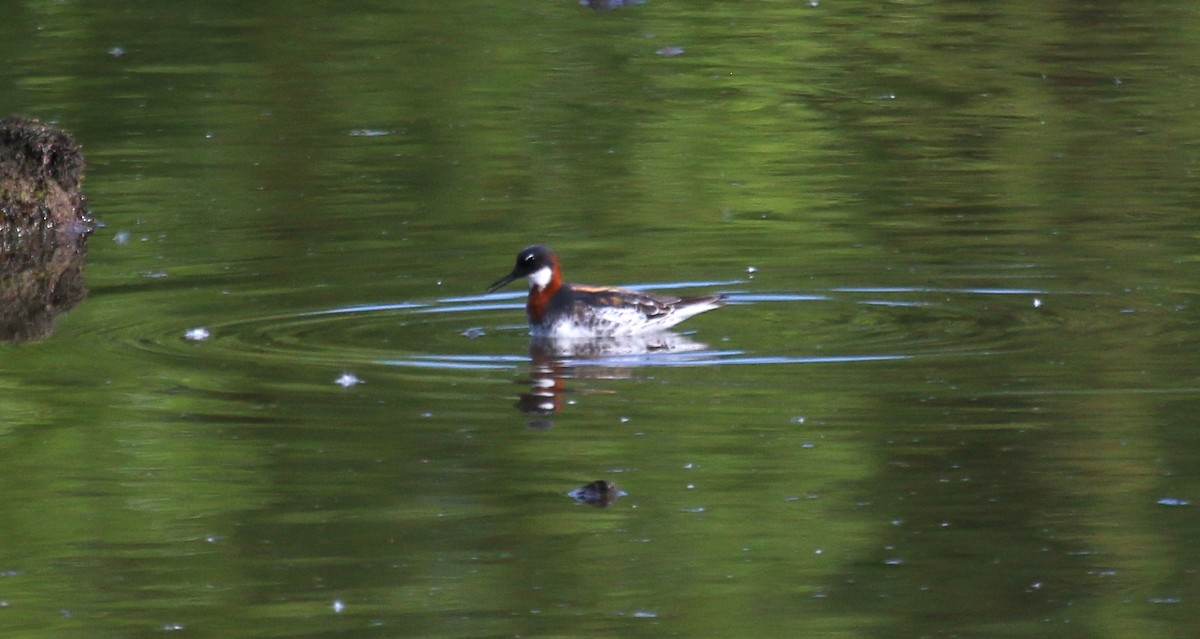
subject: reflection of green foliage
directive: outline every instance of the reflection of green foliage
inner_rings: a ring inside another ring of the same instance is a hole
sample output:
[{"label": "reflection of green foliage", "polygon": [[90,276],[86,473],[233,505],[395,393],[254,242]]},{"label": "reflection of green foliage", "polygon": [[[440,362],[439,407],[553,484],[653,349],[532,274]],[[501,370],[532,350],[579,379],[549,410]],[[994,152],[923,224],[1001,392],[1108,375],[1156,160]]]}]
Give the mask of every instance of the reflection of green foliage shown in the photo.
[{"label": "reflection of green foliage", "polygon": [[[88,8],[61,2],[19,3],[0,24],[7,108],[58,120],[81,140],[91,163],[89,197],[107,226],[89,261],[93,298],[73,312],[56,339],[26,348],[0,347],[0,458],[10,482],[1,514],[0,591],[9,628],[23,636],[146,635],[177,622],[196,634],[313,634],[377,627],[388,636],[1008,635],[1180,636],[1195,618],[1194,517],[1187,508],[1149,508],[1160,494],[1196,495],[1194,415],[1194,275],[1197,205],[1193,181],[1195,8],[1019,4],[999,9],[978,3],[649,3],[597,16],[568,2],[380,5],[156,2]],[[374,365],[392,352],[519,351],[523,344],[500,335],[462,345],[453,316],[398,315],[396,330],[330,336],[316,320],[281,349],[269,321],[241,328],[235,322],[372,301],[419,300],[478,292],[533,239],[559,247],[572,277],[597,283],[756,277],[732,288],[792,292],[863,286],[937,289],[878,298],[916,303],[902,308],[867,306],[872,297],[832,294],[829,303],[736,305],[694,321],[713,348],[794,355],[900,353],[913,359],[887,363],[648,370],[568,383],[571,403],[548,432],[530,432],[509,405],[526,371],[407,371]],[[603,475],[631,492],[607,511],[573,506],[563,492]],[[1041,311],[1023,297],[943,293],[971,286],[1046,290]],[[363,363],[361,387],[334,387],[340,356]],[[212,342],[179,346],[185,328],[212,326]],[[1181,604],[1147,608],[1150,598],[1178,596]],[[679,57],[653,55],[667,44],[685,48]]]}]

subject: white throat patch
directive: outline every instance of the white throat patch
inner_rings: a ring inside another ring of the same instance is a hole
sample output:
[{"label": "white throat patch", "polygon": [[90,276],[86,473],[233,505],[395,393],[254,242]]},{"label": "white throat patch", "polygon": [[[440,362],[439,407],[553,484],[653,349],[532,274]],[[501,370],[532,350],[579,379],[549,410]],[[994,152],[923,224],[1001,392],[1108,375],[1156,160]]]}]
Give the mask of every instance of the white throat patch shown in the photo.
[{"label": "white throat patch", "polygon": [[530,282],[532,287],[542,289],[546,288],[551,281],[553,273],[551,267],[543,267],[527,276]]}]

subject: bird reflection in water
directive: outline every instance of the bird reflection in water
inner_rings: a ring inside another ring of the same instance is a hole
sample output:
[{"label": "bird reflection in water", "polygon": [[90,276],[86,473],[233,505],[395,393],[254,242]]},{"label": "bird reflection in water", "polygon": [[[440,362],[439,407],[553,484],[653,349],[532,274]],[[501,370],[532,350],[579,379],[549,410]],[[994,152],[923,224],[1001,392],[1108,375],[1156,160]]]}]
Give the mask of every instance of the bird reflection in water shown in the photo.
[{"label": "bird reflection in water", "polygon": [[647,359],[682,353],[702,351],[708,348],[706,344],[695,341],[686,336],[668,332],[640,335],[587,339],[533,338],[530,343],[530,392],[520,394],[516,407],[523,412],[536,418],[526,423],[530,428],[543,429],[554,427],[553,421],[547,418],[563,410],[564,396],[569,391],[564,380],[575,379],[626,379],[632,376],[634,370],[649,363]]}]

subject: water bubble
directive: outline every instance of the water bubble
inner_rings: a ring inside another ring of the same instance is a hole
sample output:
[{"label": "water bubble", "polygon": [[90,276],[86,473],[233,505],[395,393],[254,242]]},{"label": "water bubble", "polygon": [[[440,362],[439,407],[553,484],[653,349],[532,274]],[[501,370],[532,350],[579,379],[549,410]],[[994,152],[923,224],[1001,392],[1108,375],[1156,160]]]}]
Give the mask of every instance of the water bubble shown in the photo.
[{"label": "water bubble", "polygon": [[362,383],[362,380],[352,373],[348,372],[345,372],[335,380],[335,383],[345,388],[348,388],[356,385]]},{"label": "water bubble", "polygon": [[204,327],[196,327],[187,330],[184,334],[184,338],[190,341],[202,341],[207,339],[210,337],[210,333],[208,329]]}]

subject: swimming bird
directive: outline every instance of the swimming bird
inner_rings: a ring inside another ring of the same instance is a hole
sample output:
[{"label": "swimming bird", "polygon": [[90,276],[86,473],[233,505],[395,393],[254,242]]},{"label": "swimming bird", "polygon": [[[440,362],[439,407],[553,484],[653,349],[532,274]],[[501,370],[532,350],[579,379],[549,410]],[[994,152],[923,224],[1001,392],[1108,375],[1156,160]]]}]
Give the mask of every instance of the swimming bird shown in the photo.
[{"label": "swimming bird", "polygon": [[641,334],[662,331],[700,313],[723,306],[724,298],[720,294],[685,298],[609,287],[599,287],[568,283],[563,280],[558,259],[547,246],[538,244],[523,249],[518,255],[513,270],[490,286],[486,292],[492,292],[523,276],[530,281],[530,289],[526,304],[527,315],[532,335],[536,337],[569,338],[593,338]]}]

